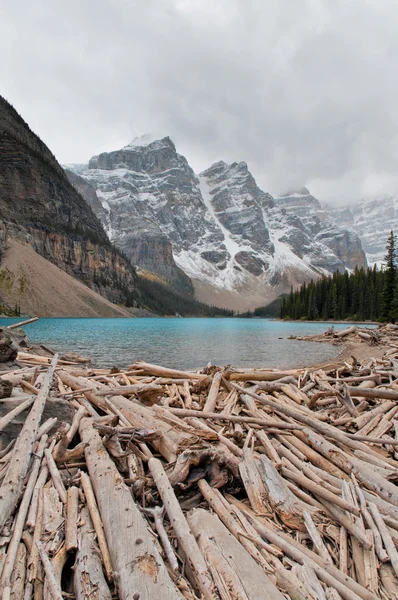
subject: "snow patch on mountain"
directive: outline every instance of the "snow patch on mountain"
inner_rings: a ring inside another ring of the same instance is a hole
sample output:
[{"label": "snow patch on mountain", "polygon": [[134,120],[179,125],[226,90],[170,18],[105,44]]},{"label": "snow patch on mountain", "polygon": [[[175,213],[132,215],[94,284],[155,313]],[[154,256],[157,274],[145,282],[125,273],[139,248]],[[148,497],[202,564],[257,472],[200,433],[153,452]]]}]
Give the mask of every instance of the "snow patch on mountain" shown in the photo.
[{"label": "snow patch on mountain", "polygon": [[162,136],[151,133],[151,134],[148,133],[143,135],[135,137],[128,145],[123,148],[125,149],[129,149],[137,147],[144,147],[156,142],[157,143],[161,141],[166,136]]}]

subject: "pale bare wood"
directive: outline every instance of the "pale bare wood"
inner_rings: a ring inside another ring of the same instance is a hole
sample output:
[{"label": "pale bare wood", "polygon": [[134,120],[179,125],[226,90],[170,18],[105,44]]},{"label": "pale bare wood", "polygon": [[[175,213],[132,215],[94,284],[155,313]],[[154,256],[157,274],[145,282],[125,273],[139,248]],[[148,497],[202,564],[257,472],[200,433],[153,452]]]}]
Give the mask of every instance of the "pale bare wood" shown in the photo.
[{"label": "pale bare wood", "polygon": [[[313,569],[307,565],[300,566],[296,564],[292,569],[293,573],[295,573],[300,581],[304,584],[306,588],[312,592],[313,596],[317,600],[328,600],[325,592],[323,588],[321,583],[315,573]],[[339,594],[337,598],[340,598]]]},{"label": "pale bare wood", "polygon": [[67,552],[72,552],[77,549],[78,545],[77,534],[78,510],[79,496],[79,491],[77,487],[71,486],[67,491],[66,515],[65,532],[65,547]]},{"label": "pale bare wood", "polygon": [[29,576],[29,582],[36,582],[36,579],[40,581],[42,569],[39,560],[38,548],[36,544],[37,541],[40,541],[42,533],[43,523],[43,487],[39,493],[38,506],[35,527],[33,535],[32,548],[28,561]]},{"label": "pale bare wood", "polygon": [[23,327],[23,326],[34,322],[40,319],[38,318],[40,317],[32,317],[32,318],[7,326],[7,329],[11,330],[16,328]]},{"label": "pale bare wood", "polygon": [[29,398],[13,409],[3,417],[0,420],[0,432],[4,430],[13,420],[17,416],[23,412],[32,405],[35,399],[35,396],[30,396]]},{"label": "pale bare wood", "polygon": [[27,390],[35,395],[38,395],[39,391],[36,387],[29,383],[28,381],[22,380],[20,385],[25,391]]},{"label": "pale bare wood", "polygon": [[[337,568],[330,564],[326,563],[320,557],[313,553],[309,557],[309,551],[305,552],[285,539],[285,537],[268,527],[264,523],[256,525],[256,529],[259,525],[262,534],[269,542],[274,544],[282,550],[289,556],[297,562],[302,565],[306,564],[312,568],[320,580],[336,589],[345,600],[359,600],[360,597],[363,600],[379,600],[377,596],[364,588],[354,580],[347,576],[342,574]],[[260,546],[263,542],[256,539],[255,543]]]},{"label": "pale bare wood", "polygon": [[235,423],[250,423],[261,425],[264,427],[277,428],[275,429],[300,430],[304,428],[300,425],[291,423],[286,423],[274,420],[267,420],[260,418],[248,416],[242,416],[220,413],[210,412],[206,412],[198,410],[191,410],[176,408],[168,408],[167,410],[176,416],[185,417],[195,417],[220,421],[225,421]]},{"label": "pale bare wood", "polygon": [[305,510],[303,514],[307,531],[311,539],[318,554],[327,562],[332,562],[331,557],[315,524],[309,512]]},{"label": "pale bare wood", "polygon": [[357,478],[363,483],[370,487],[377,495],[391,503],[398,505],[398,491],[397,487],[385,478],[381,476],[367,464],[353,456],[339,449],[336,445],[331,443],[319,435],[309,428],[305,428],[304,434],[311,445],[318,451],[344,471],[349,474],[354,473]]},{"label": "pale bare wood", "polygon": [[[345,514],[351,525],[350,536],[352,556],[352,563],[355,568],[356,578],[359,583],[368,589],[368,576],[366,570],[366,562],[365,555],[370,551],[373,544],[373,540],[369,538],[369,546],[366,550],[360,543],[357,537],[352,535],[354,529],[358,531],[364,538],[368,537],[361,517],[354,516],[353,514]],[[343,482],[342,487],[342,497],[349,503],[357,505],[355,492],[351,488],[351,484],[347,482]]]},{"label": "pale bare wood", "polygon": [[336,505],[323,499],[322,503],[327,510],[334,518],[340,525],[344,526],[351,535],[355,537],[364,548],[370,549],[372,545],[367,535],[363,532],[362,528],[357,527],[353,522],[351,518],[351,513],[347,513]]},{"label": "pale bare wood", "polygon": [[8,547],[7,556],[4,565],[0,585],[0,589],[3,590],[3,594],[6,593],[7,588],[11,588],[11,578],[16,560],[26,518],[33,492],[37,479],[43,454],[47,441],[47,437],[45,434],[40,441],[36,450],[33,456],[33,461],[30,474],[18,512],[15,522],[11,540]]},{"label": "pale bare wood", "polygon": [[284,467],[281,470],[281,475],[305,488],[321,498],[323,498],[335,504],[341,508],[357,515],[361,514],[358,508],[354,507],[343,499],[329,491],[323,486],[302,475]]},{"label": "pale bare wood", "polygon": [[378,529],[383,540],[384,546],[388,554],[393,568],[396,575],[398,576],[398,553],[387,526],[381,516],[377,506],[374,503],[370,502],[368,504],[370,512]]},{"label": "pale bare wood", "polygon": [[[25,545],[23,543],[19,543],[14,567],[11,579],[11,592],[10,596],[11,600],[20,600],[23,596],[25,586],[26,572],[26,559],[27,553]],[[3,595],[4,598],[4,592]]]},{"label": "pale bare wood", "polygon": [[[361,450],[366,452],[377,453],[363,443],[356,440],[351,439],[336,427],[309,416],[310,411],[305,407],[298,407],[293,409],[287,406],[279,404],[268,398],[259,395],[232,383],[231,385],[243,394],[248,394],[263,404],[271,408],[276,412],[292,418],[307,425],[314,430],[326,436],[331,438],[335,441],[343,444],[353,450]],[[307,409],[308,415],[298,408]],[[294,435],[301,435],[299,431]],[[390,489],[392,492],[393,486]]]},{"label": "pale bare wood", "polygon": [[384,588],[386,591],[388,600],[398,600],[398,580],[391,565],[387,564],[382,564],[379,569],[380,578]]},{"label": "pale bare wood", "polygon": [[154,520],[155,528],[160,540],[165,554],[171,569],[174,573],[178,573],[179,568],[178,565],[178,561],[174,551],[173,547],[167,534],[164,524],[163,519],[165,511],[164,507],[156,506],[153,508],[141,508],[142,512],[147,515],[151,515]]},{"label": "pale bare wood", "polygon": [[36,436],[35,441],[39,440],[44,434],[48,434],[53,428],[56,424],[58,420],[57,417],[53,417],[48,419],[40,426]]},{"label": "pale bare wood", "polygon": [[88,600],[89,598],[95,600],[111,600],[112,596],[103,574],[99,550],[95,540],[93,526],[88,509],[84,507],[81,514],[83,523],[79,530],[79,541],[74,576],[74,580],[76,596],[76,600]]},{"label": "pale bare wood", "polygon": [[[41,469],[34,488],[30,505],[27,517],[26,525],[32,532],[35,526],[38,507],[39,495],[41,490],[45,484],[47,480],[49,472],[47,464],[45,457],[42,462]],[[53,440],[49,448],[51,452],[57,441]]]},{"label": "pale bare wood", "polygon": [[148,428],[158,430],[160,434],[159,438],[150,443],[171,463],[176,459],[179,449],[191,445],[194,441],[194,437],[183,431],[174,429],[170,424],[163,421],[155,415],[154,411],[150,408],[131,401],[121,396],[114,396],[111,402],[96,395],[97,390],[110,389],[105,385],[100,383],[94,382],[87,378],[79,377],[74,377],[63,371],[59,371],[60,378],[69,385],[72,389],[78,387],[91,387],[92,392],[83,392],[87,399],[103,410],[109,412],[108,407],[112,406],[118,410],[122,415],[124,422],[127,426],[133,426],[143,428]]},{"label": "pale bare wood", "polygon": [[163,387],[159,385],[155,384],[132,384],[134,385],[119,386],[112,388],[105,389],[96,391],[96,395],[101,396],[114,396],[119,395],[123,396],[128,395],[126,396],[138,395],[144,393],[148,393],[155,394],[159,395],[163,393]]},{"label": "pale bare wood", "polygon": [[339,549],[339,569],[343,574],[348,575],[348,554],[349,556],[348,547],[348,536],[347,531],[345,527],[341,525],[340,530],[339,542],[340,540]]},{"label": "pale bare wood", "polygon": [[55,535],[64,523],[63,510],[63,506],[58,493],[54,486],[52,486],[43,488],[43,535],[48,539],[54,539]]},{"label": "pale bare wood", "polygon": [[190,390],[189,384],[186,380],[185,382],[184,380],[181,392],[185,399],[185,408],[190,409],[192,406],[192,402],[193,402]]},{"label": "pale bare wood", "polygon": [[[104,399],[96,395],[96,391],[99,389],[99,385],[87,378],[73,375],[64,370],[59,370],[57,373],[62,382],[73,390],[77,390],[86,389],[86,391],[82,392],[87,399],[91,403],[96,407],[106,412],[107,410],[107,405]],[[91,389],[93,391],[87,391]]]},{"label": "pale bare wood", "polygon": [[113,571],[110,553],[104,531],[103,525],[93,489],[91,483],[90,477],[83,471],[81,474],[81,482],[90,514],[91,519],[93,523],[102,557],[105,571],[108,581],[112,581],[113,577]]},{"label": "pale bare wood", "polygon": [[30,532],[29,532],[26,530],[24,530],[22,534],[21,539],[24,543],[29,554],[31,553],[33,542],[33,537]]},{"label": "pale bare wood", "polygon": [[218,517],[202,509],[197,509],[187,517],[189,524],[197,539],[202,552],[207,558],[212,570],[220,574],[226,583],[232,598],[242,598],[249,600],[258,600],[263,597],[278,600],[283,600],[283,596],[262,569],[253,559],[250,555],[222,523]]},{"label": "pale bare wood", "polygon": [[[201,479],[198,483],[199,489],[209,505],[228,529],[242,545],[246,550],[263,569],[268,572],[270,567],[266,559],[253,542],[243,535],[245,531],[242,525],[242,521],[237,518],[236,514],[233,510],[234,507],[226,500],[218,490],[211,488],[205,480]],[[265,549],[269,552],[269,546]]]},{"label": "pale bare wood", "polygon": [[160,460],[154,458],[149,460],[148,464],[149,468],[161,497],[166,511],[175,533],[194,578],[195,582],[205,599],[212,600],[216,597],[214,590],[214,584],[203,556],[194,537],[173,490]]},{"label": "pale bare wood", "polygon": [[127,369],[132,370],[138,369],[142,374],[149,375],[154,375],[158,377],[164,377],[182,379],[195,379],[193,380],[201,379],[205,377],[203,374],[192,372],[180,371],[173,369],[167,368],[152,364],[141,361],[137,361]]},{"label": "pale bare wood", "polygon": [[[359,431],[376,416],[381,415],[387,412],[395,406],[395,402],[390,400],[381,403],[373,409],[364,413],[352,421],[352,425],[354,425]],[[362,387],[358,389],[363,389]]]},{"label": "pale bare wood", "polygon": [[368,526],[371,530],[373,534],[374,545],[378,556],[381,562],[385,562],[390,559],[383,546],[382,539],[379,531],[367,507],[366,501],[363,493],[356,480],[354,476],[353,477],[355,490],[360,504],[362,514],[364,519]]},{"label": "pale bare wood", "polygon": [[352,386],[348,386],[348,390],[351,396],[359,396],[367,398],[379,399],[394,400],[398,400],[398,391],[389,390],[376,388],[374,389],[364,388],[360,388]]},{"label": "pale bare wood", "polygon": [[338,332],[334,334],[334,337],[339,338],[339,339],[357,331],[357,327],[355,325],[344,330]]},{"label": "pale bare wood", "polygon": [[44,452],[46,459],[48,468],[52,478],[54,486],[58,493],[63,504],[66,504],[67,499],[66,490],[62,480],[55,462],[49,449],[46,449]]},{"label": "pale bare wood", "polygon": [[24,479],[28,471],[34,443],[40,425],[40,421],[49,392],[53,377],[54,369],[57,363],[58,358],[56,354],[46,374],[43,386],[35,400],[30,412],[19,435],[12,455],[10,460],[6,474],[0,489],[0,531],[15,509],[22,492]]},{"label": "pale bare wood", "polygon": [[[323,596],[318,593],[317,595],[313,593],[306,578],[299,579],[298,572],[294,569],[289,570],[282,567],[277,569],[275,575],[278,587],[284,591],[288,596],[290,600],[323,600]],[[301,567],[302,570],[305,567]]]},{"label": "pale bare wood", "polygon": [[[59,588],[61,588],[61,583],[63,570],[65,565],[67,561],[68,555],[66,551],[65,546],[62,546],[56,554],[51,560],[51,565],[55,579]],[[44,589],[44,600],[52,600],[51,589],[46,578]]]},{"label": "pale bare wood", "polygon": [[100,437],[93,427],[91,419],[84,418],[80,423],[79,429],[82,440],[88,443],[85,453],[90,476],[96,495],[107,542],[111,555],[113,568],[118,573],[117,584],[120,600],[132,600],[132,593],[140,594],[140,600],[147,600],[159,598],[163,600],[181,600],[181,596],[171,580],[168,573],[140,512],[133,500],[129,489],[125,484],[115,465],[104,448]]},{"label": "pale bare wood", "polygon": [[270,508],[267,500],[268,496],[259,472],[256,466],[252,450],[246,449],[243,452],[243,457],[239,464],[239,471],[247,494],[253,510],[259,513],[268,512]]},{"label": "pale bare wood", "polygon": [[39,551],[40,558],[42,562],[46,576],[46,583],[47,583],[53,600],[63,600],[62,593],[61,589],[55,577],[54,570],[48,557],[40,541],[36,539],[36,544]]},{"label": "pale bare wood", "polygon": [[253,433],[262,445],[268,458],[273,462],[274,466],[278,469],[282,466],[282,462],[278,453],[275,449],[270,439],[267,435],[264,430],[257,430]]},{"label": "pale bare wood", "polygon": [[295,497],[289,489],[284,480],[276,470],[273,464],[266,456],[262,455],[258,463],[258,468],[268,496],[268,500],[271,506],[281,519],[285,525],[291,528],[305,531],[303,514],[304,510],[313,510]]},{"label": "pale bare wood", "polygon": [[205,403],[203,409],[204,412],[212,412],[215,410],[216,404],[221,382],[222,377],[222,373],[223,372],[219,371],[214,374],[208,395]]},{"label": "pale bare wood", "polygon": [[283,372],[279,371],[256,371],[236,372],[232,372],[228,374],[228,378],[230,382],[233,381],[275,381],[291,375],[295,375],[299,373],[296,369],[295,370]]}]

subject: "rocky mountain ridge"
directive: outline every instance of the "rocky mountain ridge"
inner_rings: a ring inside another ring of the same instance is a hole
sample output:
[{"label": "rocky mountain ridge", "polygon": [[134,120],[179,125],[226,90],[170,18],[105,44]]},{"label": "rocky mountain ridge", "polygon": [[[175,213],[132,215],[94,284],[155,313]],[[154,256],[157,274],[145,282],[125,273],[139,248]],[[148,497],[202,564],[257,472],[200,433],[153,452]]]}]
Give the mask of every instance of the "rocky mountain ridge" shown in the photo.
[{"label": "rocky mountain ridge", "polygon": [[344,226],[356,233],[361,239],[363,248],[366,254],[367,260],[370,266],[376,264],[379,266],[383,263],[386,253],[386,242],[391,230],[398,234],[398,196],[384,196],[384,197],[373,199],[362,200],[347,207],[328,207],[333,217],[337,220]]},{"label": "rocky mountain ridge", "polygon": [[131,305],[140,300],[134,268],[111,244],[98,218],[71,184],[64,171],[50,151],[17,112],[4,98],[0,97],[0,219],[10,237],[31,247],[40,255],[101,294],[113,302],[125,302],[128,294]]},{"label": "rocky mountain ridge", "polygon": [[[331,216],[322,216],[322,208],[312,196],[310,211],[306,206],[310,193],[300,194],[276,199],[259,188],[245,162],[227,164],[221,160],[196,176],[185,157],[178,153],[170,137],[157,140],[139,138],[122,149],[94,156],[87,165],[69,165],[68,169],[85,182],[74,182],[103,224],[112,242],[137,264],[162,276],[174,285],[182,284],[182,272],[192,280],[198,299],[240,310],[246,310],[265,303],[290,287],[321,274],[367,264],[357,235],[338,226]],[[293,208],[292,199],[301,206]]]}]

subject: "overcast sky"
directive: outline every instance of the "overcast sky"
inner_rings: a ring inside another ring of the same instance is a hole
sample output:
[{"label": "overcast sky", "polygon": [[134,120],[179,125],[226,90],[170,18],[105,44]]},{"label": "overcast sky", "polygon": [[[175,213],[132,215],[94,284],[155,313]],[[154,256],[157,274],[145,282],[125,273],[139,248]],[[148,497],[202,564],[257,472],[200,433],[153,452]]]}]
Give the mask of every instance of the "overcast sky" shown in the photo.
[{"label": "overcast sky", "polygon": [[86,162],[93,154],[122,147],[138,135],[149,132],[169,135],[197,173],[217,160],[246,161],[262,188],[276,195],[292,187],[307,185],[321,200],[340,200],[398,192],[398,4],[393,0],[0,0],[0,93],[11,102],[62,163]]}]

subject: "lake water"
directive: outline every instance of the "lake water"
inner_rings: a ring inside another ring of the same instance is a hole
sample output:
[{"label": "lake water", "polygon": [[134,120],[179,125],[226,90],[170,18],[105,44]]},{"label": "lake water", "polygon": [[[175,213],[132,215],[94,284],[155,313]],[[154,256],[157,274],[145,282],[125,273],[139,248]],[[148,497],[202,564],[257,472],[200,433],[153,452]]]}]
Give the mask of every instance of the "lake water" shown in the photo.
[{"label": "lake water", "polygon": [[[217,365],[230,365],[236,367],[267,367],[292,368],[326,361],[338,355],[339,347],[323,343],[312,343],[286,339],[290,335],[307,335],[324,332],[329,324],[325,323],[304,323],[282,322],[265,319],[236,319],[174,318],[115,319],[87,318],[43,318],[24,328],[31,343],[42,343],[61,353],[73,351],[90,357],[95,366],[113,366],[124,367],[139,359],[169,367],[183,369],[202,368],[210,362]],[[0,325],[9,325],[22,319],[0,319]],[[335,330],[347,328],[347,324],[336,324]]]}]

